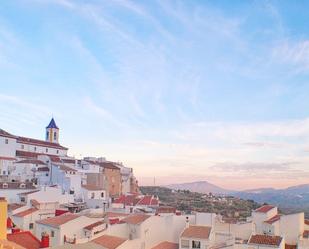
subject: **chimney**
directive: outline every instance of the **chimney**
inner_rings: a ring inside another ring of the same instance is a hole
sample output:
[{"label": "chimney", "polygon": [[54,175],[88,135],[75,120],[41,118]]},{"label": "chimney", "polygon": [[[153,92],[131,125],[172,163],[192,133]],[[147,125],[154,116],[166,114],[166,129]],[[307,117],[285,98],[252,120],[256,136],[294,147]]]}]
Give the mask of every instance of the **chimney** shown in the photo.
[{"label": "chimney", "polygon": [[5,198],[3,197],[1,197],[0,200],[0,240],[6,240],[7,238],[7,202]]},{"label": "chimney", "polygon": [[190,225],[189,221],[189,217],[187,215],[186,219],[186,223],[185,228],[188,228]]},{"label": "chimney", "polygon": [[46,233],[42,233],[40,248],[48,248],[49,246],[49,235]]}]

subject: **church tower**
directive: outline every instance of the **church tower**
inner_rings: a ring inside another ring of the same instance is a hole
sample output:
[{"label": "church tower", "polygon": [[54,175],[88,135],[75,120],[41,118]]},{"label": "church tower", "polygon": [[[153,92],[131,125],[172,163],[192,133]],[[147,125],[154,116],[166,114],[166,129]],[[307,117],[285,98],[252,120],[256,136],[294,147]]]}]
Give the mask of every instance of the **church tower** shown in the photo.
[{"label": "church tower", "polygon": [[59,129],[56,124],[53,118],[52,118],[49,124],[46,128],[46,138],[45,140],[49,142],[56,143],[60,143],[58,142],[59,136]]}]

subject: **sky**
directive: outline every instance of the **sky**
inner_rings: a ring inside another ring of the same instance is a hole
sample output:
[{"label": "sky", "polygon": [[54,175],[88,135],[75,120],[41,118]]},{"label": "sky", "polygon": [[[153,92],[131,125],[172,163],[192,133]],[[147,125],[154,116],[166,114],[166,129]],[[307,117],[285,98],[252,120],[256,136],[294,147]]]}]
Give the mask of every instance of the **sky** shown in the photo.
[{"label": "sky", "polygon": [[185,1],[153,0],[149,1],[109,0],[11,0],[1,2],[0,9],[0,127],[12,134],[44,139],[45,127],[53,116],[60,129],[60,143],[70,148],[69,155],[77,157],[92,156],[103,156],[109,160],[122,162],[133,169],[141,185],[158,185],[205,180],[225,188],[236,189],[248,189],[264,187],[282,188],[309,182],[309,30],[308,1],[222,1]]}]

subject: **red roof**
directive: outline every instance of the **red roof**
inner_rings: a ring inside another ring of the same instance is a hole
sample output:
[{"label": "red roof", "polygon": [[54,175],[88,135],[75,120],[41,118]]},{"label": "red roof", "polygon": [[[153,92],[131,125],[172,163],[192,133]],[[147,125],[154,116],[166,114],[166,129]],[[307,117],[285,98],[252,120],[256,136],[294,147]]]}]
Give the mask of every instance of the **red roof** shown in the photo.
[{"label": "red roof", "polygon": [[16,163],[17,163],[20,164],[18,163],[32,164],[46,165],[43,161],[35,159],[26,159],[24,160],[23,160],[15,162]]},{"label": "red roof", "polygon": [[92,241],[93,242],[102,246],[107,249],[115,249],[126,241],[127,239],[114,236],[107,235],[103,235],[97,238]]},{"label": "red roof", "polygon": [[274,206],[270,205],[265,205],[263,206],[262,206],[259,208],[255,210],[255,212],[266,213],[273,209],[274,208],[276,208]]},{"label": "red roof", "polygon": [[152,248],[153,249],[178,249],[179,247],[180,246],[176,243],[164,241],[164,242],[159,243],[159,244]]},{"label": "red roof", "polygon": [[280,220],[281,215],[279,214],[276,215],[265,221],[264,222],[269,224],[273,224],[275,222]]},{"label": "red roof", "polygon": [[50,226],[54,227],[58,227],[72,220],[79,218],[81,216],[69,213],[65,213],[65,214],[58,216],[57,216],[50,218],[45,219],[36,221],[36,223]]},{"label": "red roof", "polygon": [[305,219],[304,222],[305,225],[309,225],[309,220],[307,219]]},{"label": "red roof", "polygon": [[155,198],[153,197],[155,196],[147,195],[143,197],[136,205],[151,206],[155,206],[159,204],[158,200]]},{"label": "red roof", "polygon": [[18,137],[17,139],[17,143],[28,144],[41,146],[54,148],[59,149],[68,150],[68,148],[64,147],[59,144],[46,141],[42,140],[35,139],[24,137]]},{"label": "red roof", "polygon": [[26,151],[21,151],[17,150],[16,153],[16,157],[27,158],[38,159],[36,158],[40,155],[45,155],[49,157],[50,157],[51,161],[54,162],[61,162],[61,159],[57,156],[49,154],[43,153],[30,152]]},{"label": "red roof", "polygon": [[15,214],[12,216],[23,217],[27,216],[37,211],[39,210],[35,208],[30,208],[28,209],[23,211]]},{"label": "red roof", "polygon": [[297,249],[297,245],[293,245],[285,244],[285,249]]},{"label": "red roof", "polygon": [[2,136],[10,138],[17,138],[17,137],[7,132],[2,129],[0,129],[0,136]]},{"label": "red roof", "polygon": [[21,232],[20,232],[12,234],[7,234],[7,240],[8,240],[17,244],[27,249],[36,249],[40,248],[40,246],[41,242],[29,231],[23,231]]},{"label": "red roof", "polygon": [[140,197],[139,199],[136,195],[121,195],[119,198],[115,199],[113,203],[120,204],[125,204],[127,206],[134,206],[140,201]]},{"label": "red roof", "polygon": [[186,229],[182,232],[181,237],[192,238],[205,239],[209,239],[209,238],[211,231],[211,227],[207,226],[201,226],[191,225],[187,228],[184,228]]},{"label": "red roof", "polygon": [[76,172],[78,171],[70,167],[64,165],[60,165],[56,164],[58,165],[55,164],[55,166],[57,166],[60,170],[65,171]]},{"label": "red roof", "polygon": [[0,160],[2,160],[13,161],[17,159],[10,157],[1,157],[0,155]]},{"label": "red roof", "polygon": [[12,203],[8,204],[8,211],[13,211],[22,207],[26,205],[23,204],[15,203]]},{"label": "red roof", "polygon": [[94,228],[102,225],[105,223],[103,221],[100,221],[96,222],[85,227],[82,229],[89,230],[90,230],[90,231],[94,229]]},{"label": "red roof", "polygon": [[160,206],[156,211],[156,213],[174,213],[176,212],[176,208],[175,207],[167,206]]},{"label": "red roof", "polygon": [[126,223],[135,225],[139,224],[143,222],[152,216],[149,215],[141,214],[133,214],[129,216],[121,220],[121,221]]},{"label": "red roof", "polygon": [[280,246],[282,239],[283,238],[279,236],[263,235],[252,235],[249,240],[248,244],[257,244],[261,245],[276,246]]}]

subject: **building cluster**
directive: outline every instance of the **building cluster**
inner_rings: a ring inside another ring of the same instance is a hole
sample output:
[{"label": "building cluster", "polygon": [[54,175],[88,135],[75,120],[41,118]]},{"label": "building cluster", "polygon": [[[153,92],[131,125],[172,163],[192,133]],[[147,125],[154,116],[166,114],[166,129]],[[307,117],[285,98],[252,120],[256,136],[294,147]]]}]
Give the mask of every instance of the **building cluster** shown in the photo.
[{"label": "building cluster", "polygon": [[1,174],[0,189],[0,248],[15,249],[23,249],[54,248],[61,249],[72,248],[81,249],[85,248],[102,249],[243,249],[309,249],[309,221],[305,220],[304,213],[300,213],[285,215],[278,213],[277,206],[265,205],[253,211],[250,217],[245,221],[228,220],[214,213],[205,213],[197,212],[190,214],[184,214],[173,207],[160,205],[158,197],[151,195],[143,195],[139,193],[137,184],[132,169],[118,163],[108,161],[103,158],[96,158],[88,157],[81,159],[76,159],[67,155],[67,149],[58,143],[59,130],[53,118],[46,130],[46,141],[14,136],[0,129],[0,170]]}]

